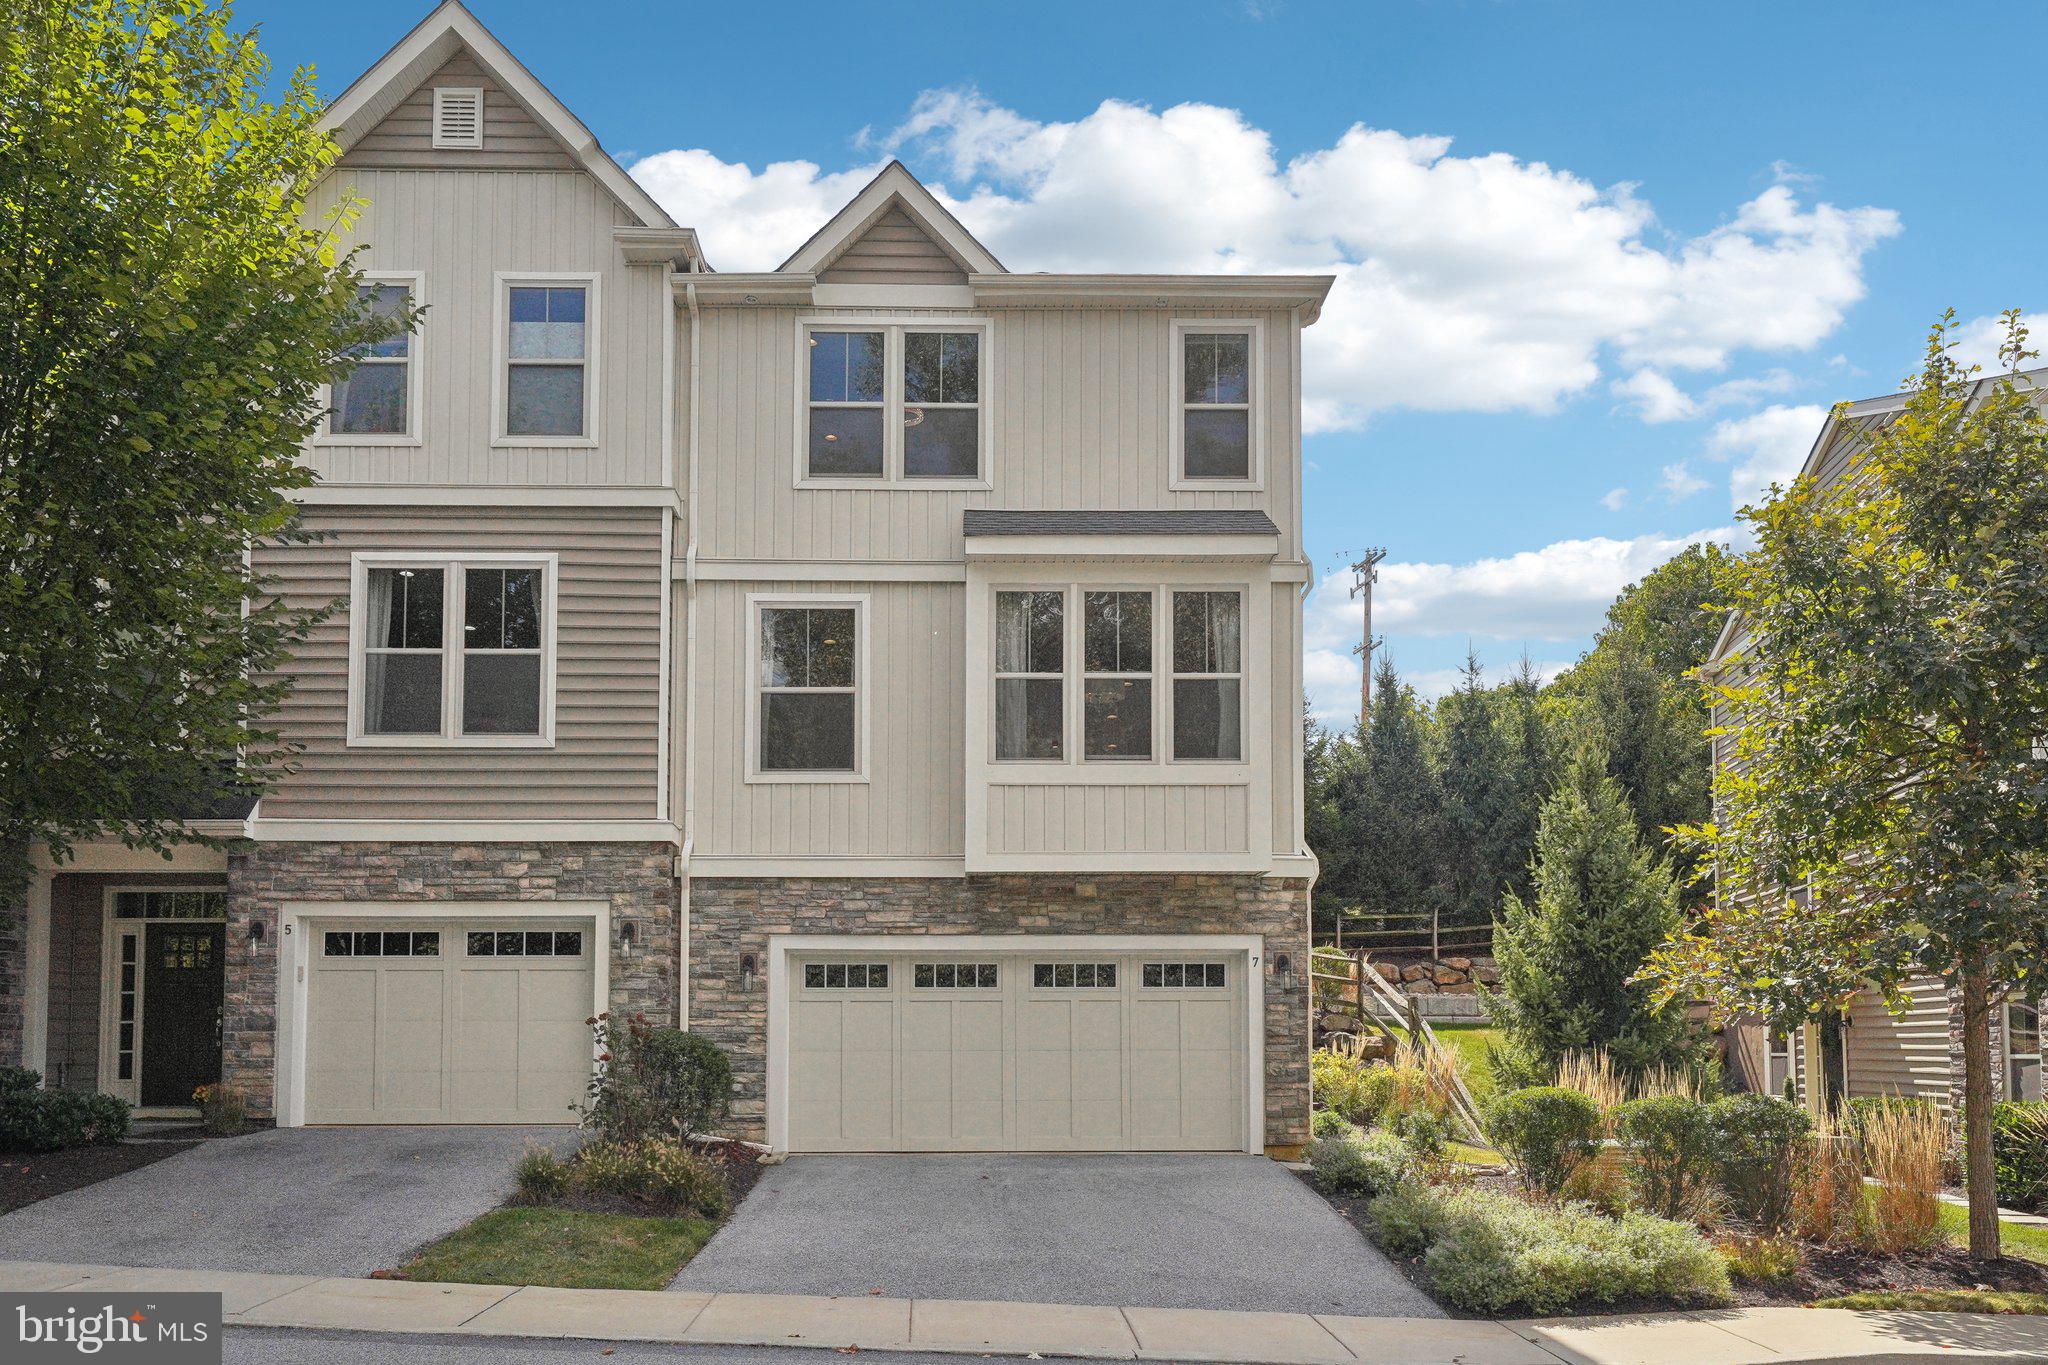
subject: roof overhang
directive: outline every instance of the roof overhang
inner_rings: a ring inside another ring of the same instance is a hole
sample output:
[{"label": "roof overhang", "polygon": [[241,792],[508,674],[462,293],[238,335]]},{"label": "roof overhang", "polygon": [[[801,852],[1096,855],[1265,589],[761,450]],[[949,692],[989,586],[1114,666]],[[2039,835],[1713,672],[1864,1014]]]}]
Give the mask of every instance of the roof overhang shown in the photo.
[{"label": "roof overhang", "polygon": [[980,306],[1020,308],[1092,306],[1111,307],[1187,307],[1305,308],[1304,323],[1313,322],[1334,282],[1334,275],[1299,275],[1004,274],[998,275],[970,274],[969,282]]},{"label": "roof overhang", "polygon": [[565,146],[574,159],[648,227],[676,228],[674,221],[602,148],[594,134],[458,0],[445,0],[327,107],[319,123],[345,153],[460,49],[467,48],[486,71]]},{"label": "roof overhang", "polygon": [[688,269],[707,270],[696,229],[684,227],[616,227],[612,233],[624,260],[634,264],[669,264],[680,270]]}]

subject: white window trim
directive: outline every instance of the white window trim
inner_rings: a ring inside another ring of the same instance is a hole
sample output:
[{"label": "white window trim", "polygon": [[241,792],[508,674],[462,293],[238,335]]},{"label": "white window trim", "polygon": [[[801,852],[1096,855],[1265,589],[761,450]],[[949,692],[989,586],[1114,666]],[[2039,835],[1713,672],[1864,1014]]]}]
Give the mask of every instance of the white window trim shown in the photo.
[{"label": "white window trim", "polygon": [[[589,449],[599,446],[602,308],[601,295],[602,276],[592,272],[494,272],[495,311],[492,383],[492,447],[497,448]],[[509,434],[507,427],[510,291],[515,287],[560,287],[580,284],[585,288],[584,429],[582,436],[542,436]]]},{"label": "white window trim", "polygon": [[[1265,324],[1260,318],[1173,318],[1170,324],[1169,487],[1174,490],[1261,491],[1265,488],[1266,472],[1264,423],[1268,412],[1266,401]],[[1188,478],[1184,472],[1185,337],[1191,333],[1244,333],[1248,338],[1248,478]]]},{"label": "white window trim", "polygon": [[[407,429],[402,433],[336,433],[331,430],[333,419],[334,385],[322,384],[321,391],[322,416],[312,442],[316,446],[353,446],[418,447],[424,442],[421,433],[421,406],[424,390],[422,379],[424,321],[410,333],[408,342]],[[426,302],[423,271],[364,271],[361,280],[366,285],[397,284],[406,286],[414,309],[422,308]]]},{"label": "white window trim", "polygon": [[[875,682],[870,671],[871,602],[868,594],[814,593],[764,593],[746,595],[746,653],[745,782],[749,784],[820,784],[869,783],[869,715]],[[761,676],[760,671],[762,610],[780,607],[851,607],[855,614],[855,768],[849,771],[800,771],[762,770],[760,763]]]},{"label": "white window trim", "polygon": [[[1072,759],[1081,766],[1144,769],[1162,765],[1165,759],[1160,742],[1163,733],[1160,676],[1161,621],[1159,584],[1119,583],[1072,585],[1070,603],[1074,609],[1069,624],[1069,643],[1073,646],[1071,674],[1076,684],[1070,704],[1076,742]],[[1088,670],[1086,655],[1087,596],[1093,594],[1142,593],[1150,598],[1151,628],[1151,667],[1145,672],[1096,673]],[[1091,680],[1141,679],[1149,682],[1150,720],[1148,735],[1149,752],[1143,758],[1087,756],[1086,693]]]},{"label": "white window trim", "polygon": [[[988,317],[832,314],[801,314],[795,320],[795,410],[792,479],[795,488],[882,488],[971,491],[992,489],[995,453],[992,390],[995,331]],[[976,333],[979,337],[978,432],[979,472],[974,478],[914,477],[904,475],[903,402],[904,335],[907,331]],[[809,336],[814,331],[878,331],[884,332],[883,471],[881,475],[811,475],[808,470],[810,393]]]},{"label": "white window trim", "polygon": [[[1071,583],[1045,583],[1032,586],[1007,583],[992,584],[988,594],[990,629],[987,750],[989,761],[1006,769],[1031,766],[1064,768],[1072,761],[1074,736],[1069,715],[1073,677],[1070,631],[1074,601]],[[1005,673],[996,668],[1000,614],[998,608],[999,596],[1005,593],[1038,593],[1057,592],[1061,599],[1061,670],[1057,675],[1031,672]],[[998,700],[1001,681],[1013,679],[1046,679],[1057,676],[1062,689],[1060,755],[1043,758],[998,758],[1000,717]]]},{"label": "white window trim", "polygon": [[[1160,674],[1165,680],[1162,704],[1166,715],[1165,756],[1168,762],[1180,766],[1232,769],[1242,767],[1248,760],[1250,739],[1249,708],[1251,704],[1249,627],[1252,613],[1247,585],[1226,583],[1213,585],[1167,584],[1161,588],[1166,606],[1164,627],[1165,667]],[[1238,599],[1239,668],[1236,673],[1180,673],[1173,665],[1173,600],[1177,595],[1196,593],[1230,594]],[[1240,754],[1236,759],[1175,758],[1174,752],[1177,711],[1173,697],[1175,681],[1184,678],[1191,680],[1235,679],[1238,683],[1238,734]]]},{"label": "white window trim", "polygon": [[[485,552],[427,550],[417,551],[358,551],[351,555],[348,655],[348,746],[364,748],[432,749],[439,748],[554,748],[555,742],[559,557],[555,552]],[[543,570],[540,717],[540,732],[534,735],[464,735],[457,730],[462,712],[464,595],[457,592],[455,581],[465,567],[496,568],[534,567]],[[358,607],[367,601],[367,574],[372,567],[435,567],[445,571],[443,616],[442,729],[440,735],[377,735],[366,733],[363,722],[365,698],[365,612]]]},{"label": "white window trim", "polygon": [[2015,1005],[2032,1005],[2036,1011],[2037,1037],[2041,1019],[2041,1003],[2036,1001],[2015,1000],[2009,996],[2002,1002],[2000,1017],[2002,1049],[2004,1056],[2004,1072],[2001,1089],[2006,1100],[2015,1098],[2011,1092],[2014,1062],[2024,1059],[2033,1059],[2039,1071],[2045,1061],[2043,1052],[2015,1053],[2012,1048],[2012,1011]]},{"label": "white window trim", "polygon": [[[484,143],[487,94],[482,86],[451,86],[434,86],[432,105],[431,145],[434,149],[455,150],[482,150]],[[472,140],[456,140],[444,138],[441,132],[443,105],[449,95],[473,96],[476,103],[476,131]]]}]

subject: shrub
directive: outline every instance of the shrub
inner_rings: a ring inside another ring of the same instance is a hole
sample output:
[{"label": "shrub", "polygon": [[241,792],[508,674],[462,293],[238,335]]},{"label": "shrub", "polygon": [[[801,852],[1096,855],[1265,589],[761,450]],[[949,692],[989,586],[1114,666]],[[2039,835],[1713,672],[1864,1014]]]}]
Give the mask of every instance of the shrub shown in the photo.
[{"label": "shrub", "polygon": [[1412,1174],[1415,1160],[1406,1143],[1392,1133],[1381,1129],[1347,1135],[1317,1138],[1311,1145],[1310,1162],[1316,1184],[1326,1193],[1354,1197],[1370,1197],[1384,1192]]},{"label": "shrub", "polygon": [[567,1194],[574,1181],[573,1168],[550,1150],[542,1147],[529,1147],[519,1159],[515,1167],[516,1202],[542,1206],[554,1202]]},{"label": "shrub", "polygon": [[194,1100],[200,1107],[202,1128],[211,1136],[232,1136],[244,1132],[248,1127],[246,1098],[238,1088],[217,1083],[198,1087],[194,1093]]},{"label": "shrub", "polygon": [[689,1150],[679,1139],[650,1139],[631,1143],[595,1142],[582,1149],[574,1163],[575,1183],[590,1193],[616,1196],[651,1205],[663,1211],[687,1211],[714,1218],[726,1210],[728,1193],[722,1173],[708,1161]]},{"label": "shrub", "polygon": [[1711,1190],[1714,1164],[1714,1136],[1707,1108],[1694,1099],[1676,1093],[1628,1101],[1616,1110],[1612,1121],[1617,1135],[1629,1148],[1631,1184],[1640,1207],[1661,1217],[1697,1219],[1704,1198]]},{"label": "shrub", "polygon": [[41,1088],[41,1074],[26,1068],[0,1068],[0,1152],[43,1152],[119,1141],[129,1131],[130,1111],[127,1102],[111,1096]]},{"label": "shrub", "polygon": [[1312,1138],[1319,1138],[1345,1136],[1359,1131],[1357,1126],[1335,1110],[1318,1108],[1312,1111],[1310,1130]]},{"label": "shrub", "polygon": [[1729,1239],[1718,1245],[1732,1278],[1748,1283],[1767,1285],[1777,1284],[1792,1279],[1802,1267],[1802,1255],[1798,1242],[1779,1236],[1743,1236]]},{"label": "shrub", "polygon": [[1375,1242],[1390,1255],[1408,1258],[1420,1256],[1434,1239],[1438,1220],[1440,1194],[1421,1181],[1402,1181],[1372,1201],[1367,1210],[1367,1220]]},{"label": "shrub", "polygon": [[1385,1067],[1366,1063],[1360,1058],[1328,1049],[1319,1049],[1312,1054],[1311,1069],[1313,1090],[1318,1107],[1337,1114],[1354,1124],[1369,1125],[1377,1120],[1386,1106],[1393,1089],[1393,1078]]},{"label": "shrub", "polygon": [[1560,1200],[1585,1204],[1612,1218],[1620,1218],[1631,1206],[1631,1193],[1628,1169],[1620,1159],[1610,1159],[1603,1153],[1579,1164],[1565,1180],[1558,1193]]},{"label": "shrub", "polygon": [[1875,1183],[1868,1189],[1866,1238],[1875,1248],[1889,1253],[1932,1246],[1941,1239],[1939,1193],[1949,1145],[1947,1122],[1938,1108],[1926,1103],[1896,1103],[1878,1106],[1867,1113],[1862,1126],[1862,1146],[1866,1168]]},{"label": "shrub", "polygon": [[1577,1303],[1648,1298],[1699,1306],[1731,1302],[1726,1263],[1710,1244],[1689,1226],[1635,1211],[1613,1220],[1580,1205],[1537,1205],[1503,1192],[1476,1188],[1432,1194],[1437,1209],[1417,1221],[1430,1238],[1423,1262],[1437,1293],[1454,1306],[1471,1311],[1553,1313]]},{"label": "shrub", "polygon": [[2048,1103],[2001,1102],[1994,1107],[1992,1119],[1997,1201],[2003,1207],[2036,1212],[2048,1206]]},{"label": "shrub", "polygon": [[682,1138],[711,1131],[728,1114],[732,1085],[731,1066],[723,1051],[707,1039],[672,1028],[650,1025],[643,1015],[635,1015],[622,1029],[605,1014],[590,1021],[599,1051],[600,1064],[589,1083],[588,1100],[582,1111],[583,1124],[611,1143],[629,1143],[655,1138]]},{"label": "shrub", "polygon": [[1582,1093],[1557,1087],[1533,1087],[1503,1095],[1490,1109],[1488,1128],[1495,1143],[1513,1161],[1526,1186],[1546,1194],[1555,1194],[1575,1168],[1595,1153],[1601,1125],[1599,1109]]},{"label": "shrub", "polygon": [[1791,1216],[1801,1155],[1813,1128],[1811,1117],[1799,1106],[1766,1094],[1736,1094],[1717,1101],[1708,1107],[1720,1185],[1732,1215],[1747,1225],[1775,1234],[1783,1231]]},{"label": "shrub", "polygon": [[1405,1143],[1418,1157],[1428,1161],[1436,1161],[1443,1157],[1447,1144],[1456,1135],[1452,1120],[1448,1117],[1423,1108],[1396,1114],[1387,1123],[1387,1129]]}]

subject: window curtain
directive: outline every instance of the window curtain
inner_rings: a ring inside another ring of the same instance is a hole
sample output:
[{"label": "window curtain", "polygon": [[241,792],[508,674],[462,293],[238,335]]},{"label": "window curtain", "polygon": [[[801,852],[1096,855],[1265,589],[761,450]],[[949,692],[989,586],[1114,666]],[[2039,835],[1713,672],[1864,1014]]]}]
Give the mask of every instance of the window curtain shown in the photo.
[{"label": "window curtain", "polygon": [[[373,569],[368,574],[366,612],[362,638],[367,649],[374,650],[389,643],[391,639],[398,586],[401,580],[395,570]],[[366,685],[364,689],[364,728],[366,733],[383,734],[385,693],[380,670],[369,669],[366,655]]]}]

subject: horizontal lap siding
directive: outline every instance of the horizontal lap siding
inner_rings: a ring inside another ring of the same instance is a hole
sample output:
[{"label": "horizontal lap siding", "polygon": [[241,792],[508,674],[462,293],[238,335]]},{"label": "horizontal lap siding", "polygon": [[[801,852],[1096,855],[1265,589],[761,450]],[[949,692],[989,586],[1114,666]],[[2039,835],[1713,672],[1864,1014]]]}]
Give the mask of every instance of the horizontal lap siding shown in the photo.
[{"label": "horizontal lap siding", "polygon": [[[661,513],[645,510],[323,509],[310,510],[306,524],[328,536],[318,544],[267,549],[257,561],[294,607],[339,602],[341,607],[318,628],[292,667],[297,686],[277,717],[284,737],[305,747],[297,773],[282,780],[262,802],[264,817],[304,819],[647,819],[657,814],[660,621],[667,585],[661,554]],[[555,745],[552,749],[351,748],[346,745],[350,555],[365,550],[552,552],[559,555]]]},{"label": "horizontal lap siding", "polygon": [[[550,133],[511,95],[489,77],[466,50],[455,55],[347,151],[338,162],[343,166],[460,169],[579,169],[576,162]],[[433,89],[438,86],[481,88],[484,92],[485,135],[483,149],[439,149],[432,142]]]},{"label": "horizontal lap siding", "polygon": [[1845,1037],[1849,1091],[1852,1097],[1897,1094],[1922,1096],[1946,1102],[1950,1092],[1950,1008],[1945,984],[1939,978],[1925,977],[1912,979],[1905,988],[1906,1007],[1900,1015],[1890,1013],[1880,992],[1868,988],[1852,1000]]},{"label": "horizontal lap siding", "polygon": [[893,207],[844,250],[818,278],[825,283],[949,285],[966,285],[966,273],[899,207]]},{"label": "horizontal lap siding", "polygon": [[[307,446],[307,459],[325,482],[391,484],[661,486],[665,335],[676,323],[663,268],[625,264],[612,237],[613,229],[635,221],[595,180],[583,173],[382,170],[345,167],[329,175],[312,198],[307,217],[317,223],[350,194],[365,202],[358,220],[338,236],[338,249],[366,246],[356,260],[367,271],[417,272],[427,312],[412,345],[422,371],[418,445],[373,445],[318,441]],[[498,386],[498,273],[577,272],[601,277],[594,346],[596,447],[497,446],[492,444]]]},{"label": "horizontal lap siding", "polygon": [[[963,658],[964,590],[957,584],[758,584],[707,580],[697,590],[698,621],[696,853],[702,856],[960,857],[964,849]],[[747,597],[772,592],[867,595],[868,676],[864,681],[869,749],[868,782],[747,782],[748,658],[752,648]]]},{"label": "horizontal lap siding", "polygon": [[[1096,309],[997,310],[992,312],[992,353],[983,391],[993,406],[993,490],[795,487],[797,428],[797,309],[713,307],[703,313],[701,519],[703,560],[868,560],[957,561],[962,555],[961,512],[968,507],[1107,509],[1256,508],[1266,510],[1282,529],[1281,560],[1299,554],[1293,504],[1292,349],[1289,313],[1264,313],[1266,491],[1177,491],[1170,488],[1172,319],[1222,310]],[[898,309],[888,316],[975,317],[976,313]],[[834,309],[832,317],[859,317],[860,310]]]}]

